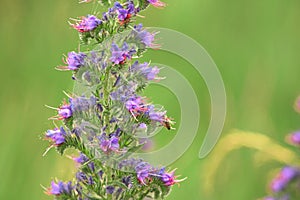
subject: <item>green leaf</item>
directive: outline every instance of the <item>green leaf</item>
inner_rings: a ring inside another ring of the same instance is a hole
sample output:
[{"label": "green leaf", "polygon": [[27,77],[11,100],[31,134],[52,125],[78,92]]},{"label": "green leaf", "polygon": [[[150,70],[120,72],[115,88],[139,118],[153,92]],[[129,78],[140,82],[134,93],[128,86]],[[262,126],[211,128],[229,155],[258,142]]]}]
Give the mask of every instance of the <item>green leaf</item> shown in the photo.
[{"label": "green leaf", "polygon": [[122,182],[118,181],[114,181],[113,184],[118,186],[126,190],[127,189],[129,188]]}]

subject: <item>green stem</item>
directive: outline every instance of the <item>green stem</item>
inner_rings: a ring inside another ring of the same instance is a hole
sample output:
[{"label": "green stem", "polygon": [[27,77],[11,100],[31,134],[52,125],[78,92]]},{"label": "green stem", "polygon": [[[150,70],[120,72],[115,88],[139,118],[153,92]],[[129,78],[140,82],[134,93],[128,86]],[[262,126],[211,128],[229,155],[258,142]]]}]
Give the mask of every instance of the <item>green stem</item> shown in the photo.
[{"label": "green stem", "polygon": [[104,119],[106,127],[107,132],[109,135],[110,131],[110,122],[109,124],[110,118],[110,105],[109,90],[108,86],[109,88],[110,72],[111,68],[112,67],[108,66],[105,73],[104,85],[103,92],[104,104],[105,108],[104,115]]}]

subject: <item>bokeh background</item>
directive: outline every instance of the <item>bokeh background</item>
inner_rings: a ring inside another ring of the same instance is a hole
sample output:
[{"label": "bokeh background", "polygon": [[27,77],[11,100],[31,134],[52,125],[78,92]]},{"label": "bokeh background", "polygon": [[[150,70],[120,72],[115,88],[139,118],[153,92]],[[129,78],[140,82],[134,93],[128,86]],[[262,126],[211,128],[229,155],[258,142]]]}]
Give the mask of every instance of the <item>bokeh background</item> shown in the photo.
[{"label": "bokeh background", "polygon": [[[258,132],[270,138],[283,147],[293,149],[284,143],[284,135],[300,128],[300,117],[293,109],[294,100],[300,92],[299,76],[300,72],[300,30],[299,26],[300,12],[300,0],[254,0],[250,1],[230,0],[226,1],[212,0],[165,0],[169,5],[164,9],[151,8],[142,14],[148,17],[138,20],[146,26],[155,26],[173,29],[184,33],[198,41],[210,54],[219,68],[225,83],[228,101],[228,111],[222,138],[226,142],[225,137],[234,129]],[[27,0],[0,0],[0,62],[1,66],[0,95],[0,199],[11,200],[20,199],[24,200],[51,199],[44,194],[41,186],[48,186],[52,178],[69,179],[74,171],[74,166],[71,160],[65,157],[61,157],[52,150],[45,157],[41,156],[49,144],[41,139],[42,133],[53,126],[46,118],[54,115],[53,111],[44,107],[45,103],[57,107],[65,97],[61,90],[72,91],[73,84],[69,73],[55,72],[54,67],[61,64],[62,55],[78,48],[78,34],[67,24],[68,18],[85,15],[92,9],[91,5],[78,5],[77,0],[55,0],[49,1]],[[175,186],[172,193],[167,199],[173,200],[186,199],[210,199],[227,200],[256,199],[265,195],[267,191],[266,186],[270,178],[270,171],[283,165],[283,163],[268,159],[268,155],[263,156],[251,148],[241,148],[244,139],[239,138],[236,150],[228,152],[218,166],[211,167],[210,162],[219,159],[218,154],[213,154],[202,160],[198,159],[198,152],[208,126],[210,115],[210,103],[209,94],[201,76],[195,73],[192,67],[181,58],[165,52],[152,50],[143,58],[172,66],[189,80],[198,96],[201,109],[201,121],[197,137],[187,152],[170,167],[178,168],[177,173],[189,178],[179,186]],[[180,110],[178,102],[171,92],[156,85],[148,87],[146,93],[154,102],[165,106],[176,120],[180,118]],[[162,146],[176,134],[164,131],[155,140],[155,148]],[[211,177],[204,176],[216,168],[217,172]],[[250,140],[251,145],[256,146],[257,140]],[[224,147],[232,146],[232,140],[228,142]],[[205,189],[210,184],[210,190]]]}]

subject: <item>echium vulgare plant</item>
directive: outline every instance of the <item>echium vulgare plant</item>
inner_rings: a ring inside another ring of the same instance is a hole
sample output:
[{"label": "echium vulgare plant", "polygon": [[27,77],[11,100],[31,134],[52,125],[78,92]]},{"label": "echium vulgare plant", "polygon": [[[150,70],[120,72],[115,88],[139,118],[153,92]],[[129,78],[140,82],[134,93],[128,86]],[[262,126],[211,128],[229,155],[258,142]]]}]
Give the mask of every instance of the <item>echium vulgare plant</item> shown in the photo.
[{"label": "echium vulgare plant", "polygon": [[[167,115],[163,108],[154,105],[141,95],[144,89],[150,81],[159,80],[158,74],[160,69],[147,62],[140,62],[136,60],[149,48],[159,48],[154,42],[155,33],[148,32],[142,25],[132,25],[141,12],[149,6],[164,7],[164,3],[158,0],[123,0],[118,1],[108,0],[94,1],[107,11],[103,13],[94,13],[71,21],[71,26],[79,32],[80,40],[80,52],[69,52],[65,59],[65,66],[58,66],[57,70],[69,71],[73,74],[72,78],[75,82],[75,90],[71,93],[66,93],[67,98],[58,108],[54,108],[58,113],[49,119],[60,121],[55,123],[57,127],[45,133],[45,138],[50,141],[50,148],[54,147],[62,156],[67,148],[77,149],[80,156],[72,158],[77,165],[77,171],[74,179],[68,182],[53,180],[49,188],[45,189],[46,194],[51,195],[57,200],[68,199],[78,200],[111,199],[162,199],[169,194],[171,186],[183,180],[178,180],[174,174],[175,170],[169,170],[161,166],[153,166],[149,163],[132,155],[146,144],[138,140],[138,135],[148,134],[161,126],[171,130],[173,122]],[[87,3],[91,1],[81,1]]]},{"label": "echium vulgare plant", "polygon": [[[299,199],[300,197],[300,165],[298,165],[291,164],[283,167],[281,169],[275,177],[274,177],[269,186],[269,190],[270,190],[272,194],[271,195],[264,198],[263,200],[290,200]],[[299,148],[300,148],[300,131],[296,131],[292,133],[291,133],[286,136],[286,141],[290,144]],[[295,109],[299,114],[300,112],[300,97],[296,100],[295,105]]]}]

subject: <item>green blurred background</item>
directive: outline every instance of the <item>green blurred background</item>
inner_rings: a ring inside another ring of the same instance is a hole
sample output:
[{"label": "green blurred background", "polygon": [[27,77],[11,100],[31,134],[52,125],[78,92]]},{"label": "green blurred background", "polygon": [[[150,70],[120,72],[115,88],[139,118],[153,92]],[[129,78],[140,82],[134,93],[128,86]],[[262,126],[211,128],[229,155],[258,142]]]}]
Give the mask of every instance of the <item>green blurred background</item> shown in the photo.
[{"label": "green blurred background", "polygon": [[[284,134],[300,128],[300,117],[293,109],[294,100],[300,92],[299,78],[300,70],[300,30],[299,26],[300,12],[300,0],[256,0],[250,1],[230,0],[226,1],[214,0],[166,0],[168,7],[163,10],[152,8],[141,14],[148,16],[140,21],[146,26],[155,26],[173,29],[184,33],[198,41],[209,53],[217,64],[224,80],[228,101],[228,110],[223,137],[234,128],[264,133],[284,146]],[[49,1],[27,0],[0,0],[0,40],[1,44],[0,55],[1,60],[0,99],[0,199],[10,200],[19,199],[51,199],[44,194],[40,185],[47,186],[54,177],[65,179],[70,178],[75,169],[70,159],[61,157],[53,150],[45,157],[41,157],[48,144],[41,140],[41,133],[52,127],[51,122],[47,121],[48,117],[54,115],[53,111],[45,108],[45,104],[57,106],[65,96],[61,90],[72,91],[73,84],[69,73],[55,72],[54,67],[62,63],[62,55],[78,47],[78,35],[67,23],[69,17],[85,16],[91,9],[91,5],[78,5],[76,0],[55,0]],[[225,200],[256,199],[265,195],[270,170],[282,165],[274,161],[259,166],[254,160],[255,150],[243,148],[230,153],[219,168],[214,179],[213,191],[209,193],[203,187],[209,181],[202,176],[212,170],[206,165],[210,158],[198,159],[198,152],[208,125],[210,114],[210,105],[209,94],[203,80],[188,63],[176,56],[165,52],[149,51],[145,59],[170,65],[187,77],[197,94],[201,108],[201,122],[197,137],[187,152],[176,162],[171,165],[178,168],[177,172],[189,178],[178,187],[176,185],[168,199],[173,200],[188,198],[194,200],[202,199]],[[157,86],[150,86],[146,93],[156,103],[164,105],[175,119],[180,117],[179,105],[172,93]],[[156,145],[161,146],[173,137],[174,133],[162,133]]]}]

